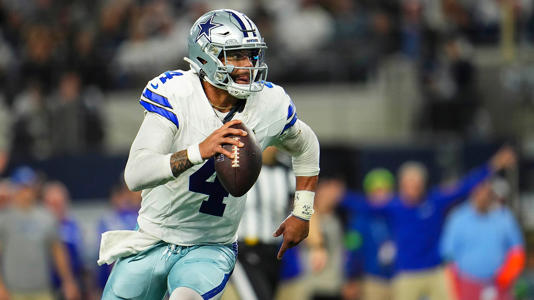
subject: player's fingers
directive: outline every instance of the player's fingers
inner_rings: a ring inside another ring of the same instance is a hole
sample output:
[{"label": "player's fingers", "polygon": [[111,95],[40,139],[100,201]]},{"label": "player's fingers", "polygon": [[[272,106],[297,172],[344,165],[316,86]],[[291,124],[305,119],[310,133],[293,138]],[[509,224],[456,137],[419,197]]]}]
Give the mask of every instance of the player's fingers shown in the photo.
[{"label": "player's fingers", "polygon": [[243,130],[239,129],[231,128],[227,128],[220,132],[224,136],[232,135],[239,136],[246,136],[247,134],[247,132]]},{"label": "player's fingers", "polygon": [[231,159],[235,158],[234,157],[233,154],[229,151],[228,151],[225,149],[220,145],[215,149],[215,152],[220,153],[226,156]]},{"label": "player's fingers", "polygon": [[285,225],[283,222],[273,234],[273,237],[277,237],[281,235],[283,233],[285,226]]},{"label": "player's fingers", "polygon": [[242,123],[242,121],[240,120],[232,120],[224,124],[221,128],[224,129],[234,125]]},{"label": "player's fingers", "polygon": [[284,254],[289,247],[289,244],[285,239],[281,246],[278,252],[277,257],[278,260],[281,260]]},{"label": "player's fingers", "polygon": [[238,139],[236,139],[228,137],[229,138],[223,138],[221,144],[226,144],[235,145],[239,147],[243,147],[244,145],[245,144]]}]

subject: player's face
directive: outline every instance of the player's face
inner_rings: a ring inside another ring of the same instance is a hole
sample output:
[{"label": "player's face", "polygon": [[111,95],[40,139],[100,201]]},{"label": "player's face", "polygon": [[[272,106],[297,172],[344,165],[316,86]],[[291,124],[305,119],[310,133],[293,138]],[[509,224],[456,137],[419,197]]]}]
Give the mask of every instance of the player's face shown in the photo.
[{"label": "player's face", "polygon": [[238,50],[226,51],[226,57],[221,59],[225,65],[232,65],[236,67],[230,75],[234,81],[239,84],[249,84],[251,79],[251,72],[247,69],[242,68],[249,68],[254,66],[259,58],[259,50],[255,49],[242,49]]}]

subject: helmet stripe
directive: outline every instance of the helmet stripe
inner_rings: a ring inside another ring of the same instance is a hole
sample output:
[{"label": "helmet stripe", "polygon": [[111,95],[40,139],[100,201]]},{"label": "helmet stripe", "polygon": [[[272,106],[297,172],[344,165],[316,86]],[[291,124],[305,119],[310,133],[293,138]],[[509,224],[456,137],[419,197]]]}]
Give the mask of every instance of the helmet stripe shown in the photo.
[{"label": "helmet stripe", "polygon": [[236,19],[240,26],[242,31],[243,31],[245,37],[249,37],[249,35],[247,29],[245,25],[241,19],[237,14],[230,10],[226,10],[226,12],[230,13]]},{"label": "helmet stripe", "polygon": [[246,15],[242,14],[242,15],[247,22],[249,23],[251,30],[253,30],[252,32],[255,37],[257,36],[256,31],[256,29],[252,22]]}]

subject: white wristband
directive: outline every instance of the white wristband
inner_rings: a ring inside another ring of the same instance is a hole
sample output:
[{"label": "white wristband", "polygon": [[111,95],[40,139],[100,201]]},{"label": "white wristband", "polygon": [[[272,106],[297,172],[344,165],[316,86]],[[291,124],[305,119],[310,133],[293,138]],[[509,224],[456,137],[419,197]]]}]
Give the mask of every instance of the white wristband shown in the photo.
[{"label": "white wristband", "polygon": [[314,204],[314,199],[315,193],[311,191],[304,190],[300,190],[295,192],[294,207],[292,214],[293,215],[304,220],[310,220],[314,212],[313,206]]},{"label": "white wristband", "polygon": [[202,159],[198,143],[192,145],[187,148],[187,156],[190,162],[194,165],[199,164],[204,162],[204,160]]}]

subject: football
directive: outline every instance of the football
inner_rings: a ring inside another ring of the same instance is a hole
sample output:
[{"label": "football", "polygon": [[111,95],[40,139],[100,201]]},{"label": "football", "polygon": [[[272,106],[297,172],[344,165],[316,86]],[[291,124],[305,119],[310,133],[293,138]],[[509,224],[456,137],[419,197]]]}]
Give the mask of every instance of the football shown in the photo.
[{"label": "football", "polygon": [[262,154],[261,149],[256,140],[254,133],[250,130],[242,123],[231,126],[234,128],[241,129],[249,133],[245,136],[230,136],[231,138],[238,139],[245,144],[242,148],[234,145],[226,144],[222,147],[234,154],[234,158],[231,159],[222,154],[215,155],[215,169],[217,177],[222,185],[232,196],[239,197],[245,194],[253,186],[257,179],[261,170],[262,164]]}]

